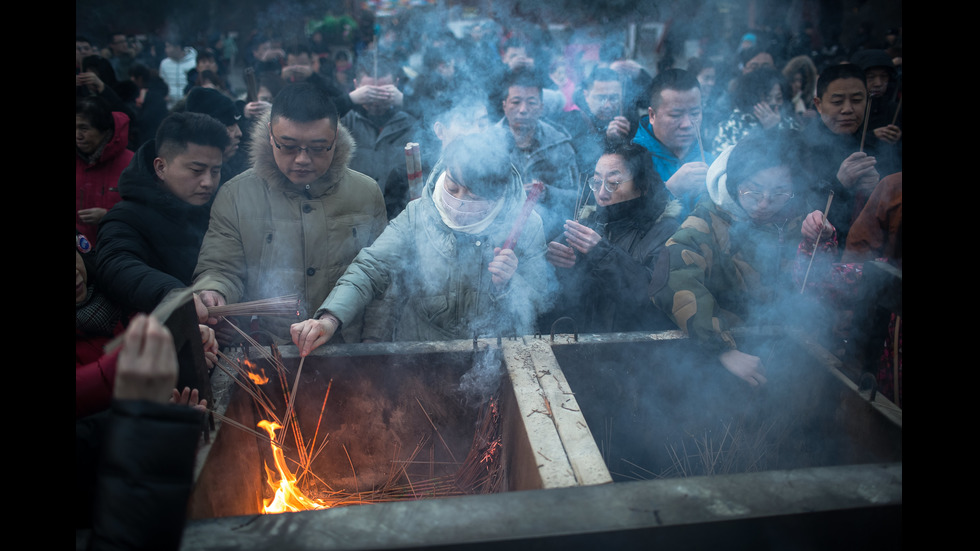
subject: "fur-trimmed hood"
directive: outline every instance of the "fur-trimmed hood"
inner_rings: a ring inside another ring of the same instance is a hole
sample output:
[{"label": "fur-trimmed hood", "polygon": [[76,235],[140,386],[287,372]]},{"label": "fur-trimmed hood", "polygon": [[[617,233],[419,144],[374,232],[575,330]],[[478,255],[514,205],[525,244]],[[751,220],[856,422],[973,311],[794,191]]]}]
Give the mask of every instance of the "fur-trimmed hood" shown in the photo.
[{"label": "fur-trimmed hood", "polygon": [[[266,113],[253,126],[251,132],[250,161],[257,175],[267,182],[271,188],[276,188],[292,191],[301,191],[279,169],[274,159],[273,148],[269,135],[269,129],[270,114]],[[341,181],[345,174],[356,148],[355,142],[348,130],[338,120],[337,125],[337,137],[334,147],[334,156],[330,167],[324,175],[308,187],[311,196],[320,196]]]}]

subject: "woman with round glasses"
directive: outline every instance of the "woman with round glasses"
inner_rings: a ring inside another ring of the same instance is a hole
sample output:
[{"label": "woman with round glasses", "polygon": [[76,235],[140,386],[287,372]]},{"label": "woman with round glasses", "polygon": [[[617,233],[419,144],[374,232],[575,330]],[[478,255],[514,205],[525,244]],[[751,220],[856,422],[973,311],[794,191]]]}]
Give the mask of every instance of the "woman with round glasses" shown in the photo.
[{"label": "woman with round glasses", "polygon": [[[666,285],[653,290],[652,298],[701,348],[717,354],[722,366],[754,386],[766,383],[764,360],[740,350],[729,329],[739,325],[773,325],[822,322],[813,316],[820,313],[800,290],[804,275],[808,275],[808,286],[820,280],[815,274],[827,271],[836,254],[836,231],[802,195],[806,170],[804,153],[794,131],[770,131],[745,138],[724,152],[711,166],[708,173],[708,196],[701,201],[668,242],[669,274]],[[820,263],[810,266],[809,262],[818,234],[821,238]]]},{"label": "woman with round glasses", "polygon": [[669,201],[669,195],[654,168],[648,151],[636,144],[626,144],[606,150],[598,160],[588,184],[594,195],[596,207],[583,215],[580,221],[567,220],[561,241],[549,242],[547,258],[556,268],[563,295],[548,319],[568,316],[574,318],[578,331],[593,332],[650,331],[673,329],[674,325],[649,299],[649,288],[664,242],[678,228],[680,205],[676,200]]}]

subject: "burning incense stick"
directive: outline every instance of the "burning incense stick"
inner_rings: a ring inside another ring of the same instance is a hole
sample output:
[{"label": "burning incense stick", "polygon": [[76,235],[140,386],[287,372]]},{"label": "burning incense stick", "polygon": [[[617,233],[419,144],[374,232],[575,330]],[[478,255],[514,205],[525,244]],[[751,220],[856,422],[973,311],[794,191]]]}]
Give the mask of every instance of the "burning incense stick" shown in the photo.
[{"label": "burning incense stick", "polygon": [[899,100],[893,118],[891,122],[891,125],[895,125],[902,106],[902,97],[899,97]]},{"label": "burning incense stick", "polygon": [[868,96],[864,115],[864,122],[859,152],[863,152],[864,145],[868,127],[869,123],[869,118],[871,102],[871,96]]},{"label": "burning incense stick", "polygon": [[706,164],[706,159],[700,129],[700,125],[696,123],[693,124],[696,134],[696,136],[702,162]]},{"label": "burning incense stick", "polygon": [[300,311],[300,302],[298,293],[284,296],[225,305],[208,307],[209,316],[218,317],[241,316],[276,315],[289,315],[298,316]]},{"label": "burning incense stick", "polygon": [[823,213],[821,223],[808,266],[803,281],[800,293],[802,294],[805,292],[806,284],[811,267],[822,237],[824,226],[827,220],[827,215],[831,206],[834,197],[834,193],[831,189],[825,209]]}]

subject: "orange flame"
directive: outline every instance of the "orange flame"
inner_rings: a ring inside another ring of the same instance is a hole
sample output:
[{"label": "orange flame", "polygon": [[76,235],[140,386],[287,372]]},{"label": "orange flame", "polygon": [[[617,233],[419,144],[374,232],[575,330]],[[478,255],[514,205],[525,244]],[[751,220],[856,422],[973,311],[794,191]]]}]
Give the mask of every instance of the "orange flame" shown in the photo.
[{"label": "orange flame", "polygon": [[265,429],[270,435],[275,464],[279,474],[279,481],[275,481],[275,474],[266,466],[269,485],[276,490],[274,498],[264,500],[263,513],[270,514],[328,508],[332,505],[320,500],[307,497],[297,486],[295,475],[287,468],[282,448],[275,443],[275,430],[282,428],[279,424],[265,420],[258,422],[259,427]]},{"label": "orange flame", "polygon": [[248,368],[247,375],[254,384],[261,385],[268,383],[269,379],[265,374],[263,368],[258,368],[258,373],[255,372],[256,365],[245,357],[242,361],[246,368]]}]

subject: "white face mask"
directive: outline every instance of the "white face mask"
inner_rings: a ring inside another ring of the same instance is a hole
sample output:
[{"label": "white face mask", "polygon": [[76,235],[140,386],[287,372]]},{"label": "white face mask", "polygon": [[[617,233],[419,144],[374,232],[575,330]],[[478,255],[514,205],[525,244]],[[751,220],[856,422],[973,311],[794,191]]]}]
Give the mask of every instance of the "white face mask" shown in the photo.
[{"label": "white face mask", "polygon": [[494,208],[496,202],[482,199],[480,200],[465,200],[459,199],[453,196],[446,190],[445,186],[440,186],[441,200],[445,209],[446,214],[451,218],[454,223],[460,226],[468,226],[478,222],[486,218]]}]

